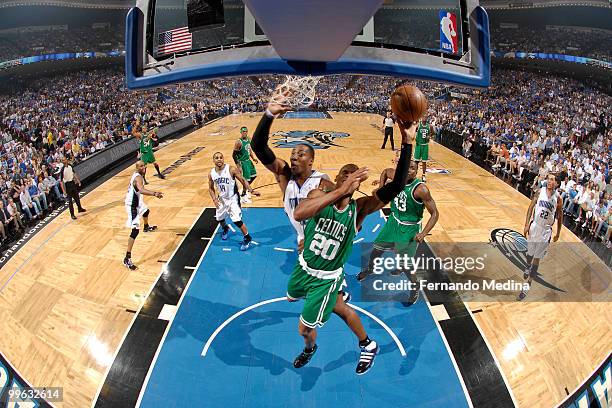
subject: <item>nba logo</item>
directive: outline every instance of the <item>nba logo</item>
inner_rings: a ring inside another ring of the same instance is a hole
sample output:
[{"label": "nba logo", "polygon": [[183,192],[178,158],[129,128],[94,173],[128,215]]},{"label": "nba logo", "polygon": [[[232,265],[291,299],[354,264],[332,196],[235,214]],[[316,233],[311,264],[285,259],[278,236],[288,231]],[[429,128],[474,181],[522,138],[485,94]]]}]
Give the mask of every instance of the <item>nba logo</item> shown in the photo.
[{"label": "nba logo", "polygon": [[439,14],[440,24],[440,48],[443,52],[452,53],[458,53],[457,23],[456,14],[451,13],[444,10],[440,10]]}]

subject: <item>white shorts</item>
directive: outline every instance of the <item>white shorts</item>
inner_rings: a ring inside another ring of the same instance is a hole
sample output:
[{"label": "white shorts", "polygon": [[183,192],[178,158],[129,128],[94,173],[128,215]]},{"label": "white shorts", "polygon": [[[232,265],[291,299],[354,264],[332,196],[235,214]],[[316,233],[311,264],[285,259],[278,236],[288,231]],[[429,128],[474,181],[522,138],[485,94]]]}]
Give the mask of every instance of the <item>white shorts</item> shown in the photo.
[{"label": "white shorts", "polygon": [[138,207],[125,206],[128,217],[126,224],[126,228],[136,229],[140,229],[140,219],[143,213],[145,213],[148,209],[147,205],[142,201]]},{"label": "white shorts", "polygon": [[240,198],[238,194],[225,200],[219,199],[220,206],[216,210],[215,218],[218,221],[224,220],[228,215],[233,223],[234,222],[242,221],[242,217],[241,208],[239,202]]},{"label": "white shorts", "polygon": [[532,223],[529,230],[529,235],[527,239],[527,254],[533,258],[542,259],[546,254],[548,249],[552,234],[552,226],[543,226]]}]

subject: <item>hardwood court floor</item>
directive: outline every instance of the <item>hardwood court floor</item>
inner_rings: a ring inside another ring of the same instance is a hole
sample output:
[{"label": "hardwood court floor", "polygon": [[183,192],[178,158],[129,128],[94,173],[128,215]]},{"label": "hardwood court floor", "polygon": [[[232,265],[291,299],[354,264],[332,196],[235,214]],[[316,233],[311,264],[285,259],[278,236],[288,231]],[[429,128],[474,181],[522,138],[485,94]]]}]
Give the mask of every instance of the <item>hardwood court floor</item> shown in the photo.
[{"label": "hardwood court floor", "polygon": [[[213,206],[208,193],[207,173],[212,166],[212,153],[221,150],[231,162],[231,150],[240,126],[246,125],[252,134],[261,114],[231,115],[209,125],[160,150],[156,155],[163,169],[199,146],[204,148],[169,174],[165,182],[153,176],[154,168],[149,168],[149,188],[164,191],[164,199],[146,198],[152,223],[160,227],[157,233],[139,235],[133,251],[133,258],[139,269],[133,273],[123,267],[122,262],[129,230],[124,228],[126,214],[122,203],[133,168],[123,171],[87,195],[82,202],[89,211],[73,223],[66,212],[48,225],[20,250],[0,272],[0,287],[5,286],[0,295],[0,349],[22,376],[34,386],[64,386],[64,402],[56,406],[83,407],[91,404],[133,318],[168,259],[203,207]],[[607,303],[552,303],[480,302],[467,305],[470,310],[483,310],[474,315],[498,360],[519,405],[527,407],[549,407],[566,397],[565,388],[572,392],[607,355],[611,349],[612,311]],[[440,220],[427,241],[434,243],[488,242],[492,228],[507,227],[522,232],[528,199],[484,170],[445,148],[433,143],[429,150],[436,166],[451,170],[453,174],[428,174],[428,184],[440,210]],[[272,131],[309,130],[347,132],[351,136],[332,140],[340,147],[316,150],[316,168],[334,177],[341,165],[350,162],[370,167],[372,180],[377,179],[383,169],[390,166],[393,152],[380,150],[382,118],[378,115],[338,113],[331,119],[285,119],[274,122]],[[282,198],[271,174],[258,164],[259,177],[254,184],[262,194],[252,205],[260,207],[281,207]],[[559,253],[550,256],[544,261],[559,266],[565,281],[571,283],[577,259]],[[564,228],[560,241],[581,244],[573,234]],[[290,149],[275,149],[278,156],[288,159]],[[370,192],[373,187],[369,180],[362,185],[362,191]],[[521,279],[520,270],[505,273]]]}]

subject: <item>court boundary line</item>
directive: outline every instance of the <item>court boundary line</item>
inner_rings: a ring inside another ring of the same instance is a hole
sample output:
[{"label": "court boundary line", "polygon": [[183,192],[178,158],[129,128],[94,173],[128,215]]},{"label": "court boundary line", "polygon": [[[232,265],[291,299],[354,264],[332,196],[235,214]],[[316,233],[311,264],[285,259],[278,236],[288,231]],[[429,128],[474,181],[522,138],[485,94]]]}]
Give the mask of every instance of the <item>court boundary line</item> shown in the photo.
[{"label": "court boundary line", "polygon": [[492,348],[486,336],[483,332],[477,320],[474,316],[470,308],[464,301],[466,309],[479,332],[488,349],[491,354],[494,361],[500,373],[508,391],[513,403],[515,404],[515,408],[519,406],[515,396],[512,389],[495,353],[494,353]]},{"label": "court boundary line", "polygon": [[[189,234],[187,232],[182,238],[178,245],[175,248],[168,260],[160,267],[160,271],[156,278],[151,285],[143,302],[142,303],[134,315],[130,324],[125,331],[121,341],[118,345],[114,353],[112,363],[108,366],[91,404],[91,408],[94,408],[99,398],[100,393],[105,383],[109,373],[128,335],[146,302],[146,300],[151,294],[161,276],[166,271],[164,270],[171,259],[172,259]],[[208,207],[204,207],[195,219],[187,231],[192,230],[195,225],[202,216]]]},{"label": "court boundary line", "polygon": [[[208,351],[214,340],[219,333],[234,320],[243,314],[260,306],[281,301],[285,301],[287,297],[278,297],[259,302],[245,308],[235,313],[227,319],[220,325],[215,330],[209,337],[205,344],[201,354],[202,357],[206,357]],[[402,357],[406,357],[407,354],[403,345],[395,333],[379,318],[370,312],[358,306],[348,303],[347,304],[348,306],[364,314],[383,327],[394,341],[398,348]]]},{"label": "court boundary line", "polygon": [[[474,408],[472,400],[467,388],[462,374],[457,363],[454,355],[452,351],[444,333],[438,321],[434,316],[432,312],[432,307],[426,294],[424,291],[422,291],[423,297],[428,309],[431,316],[434,321],[441,338],[442,338],[444,344],[447,352],[449,356],[458,378],[467,401],[470,408]],[[444,308],[445,306],[442,304]]]},{"label": "court boundary line", "polygon": [[176,312],[172,320],[168,324],[162,337],[158,345],[156,352],[150,365],[139,393],[135,408],[139,408],[150,378],[168,333],[173,324],[182,303],[195,276],[196,276],[202,261],[203,261],[208,250],[211,246],[212,241],[217,233],[220,225],[218,222],[212,234],[212,238],[207,245],[199,259],[195,269],[186,285],[176,306]]}]

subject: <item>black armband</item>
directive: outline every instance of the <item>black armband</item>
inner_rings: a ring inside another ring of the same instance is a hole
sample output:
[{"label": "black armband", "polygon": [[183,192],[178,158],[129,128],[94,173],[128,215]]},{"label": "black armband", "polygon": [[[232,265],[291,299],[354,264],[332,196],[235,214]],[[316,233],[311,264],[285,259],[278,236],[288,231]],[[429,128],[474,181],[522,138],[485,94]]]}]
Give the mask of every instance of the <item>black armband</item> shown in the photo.
[{"label": "black armband", "polygon": [[270,117],[266,114],[264,114],[259,123],[253,135],[251,145],[254,153],[263,165],[268,165],[273,163],[276,159],[275,155],[268,145],[269,133],[273,121],[273,117]]},{"label": "black armband", "polygon": [[396,197],[403,189],[407,183],[408,175],[408,171],[412,156],[412,144],[402,144],[402,146],[399,160],[397,164],[393,180],[376,191],[376,195],[381,202],[388,203]]}]

